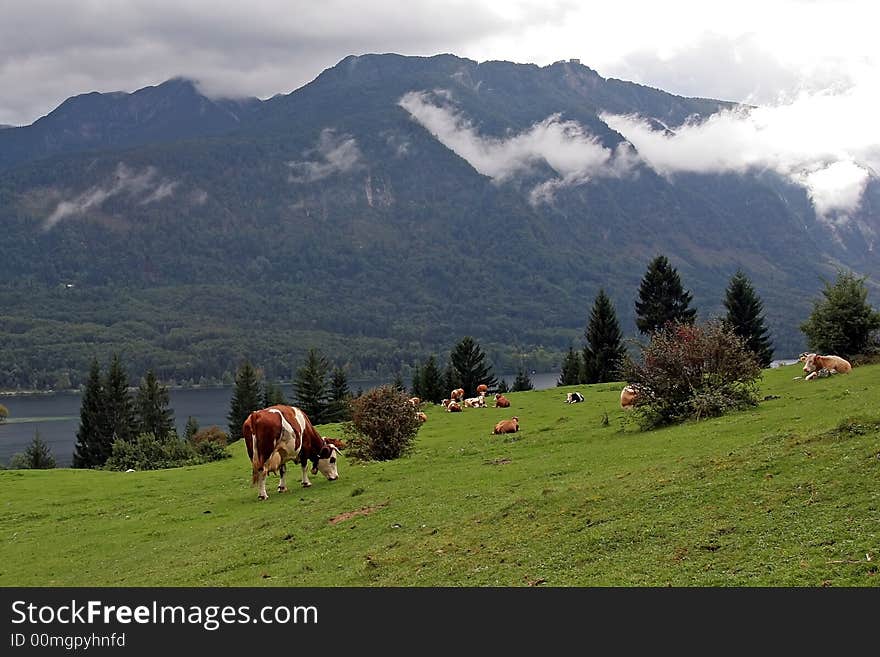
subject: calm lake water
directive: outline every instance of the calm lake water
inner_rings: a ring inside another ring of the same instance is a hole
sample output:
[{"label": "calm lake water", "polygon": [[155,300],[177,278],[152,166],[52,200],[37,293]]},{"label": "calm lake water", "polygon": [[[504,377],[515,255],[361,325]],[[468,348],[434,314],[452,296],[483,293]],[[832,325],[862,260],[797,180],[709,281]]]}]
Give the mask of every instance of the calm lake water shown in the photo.
[{"label": "calm lake water", "polygon": [[[80,393],[65,392],[63,393],[0,395],[0,403],[9,410],[9,417],[6,423],[0,425],[0,463],[5,465],[15,453],[23,452],[33,439],[36,431],[49,446],[59,467],[70,467],[75,446],[81,401]],[[182,436],[188,416],[195,417],[201,428],[216,425],[226,432],[228,423],[227,416],[233,391],[232,387],[222,388],[202,388],[170,390],[170,406],[174,412],[178,432]],[[558,372],[530,374],[535,389],[544,389],[556,386]],[[353,391],[366,390],[384,382],[370,381],[353,381],[349,384]],[[510,386],[515,378],[515,373],[501,376]],[[290,386],[281,386],[288,400],[293,396]]]}]

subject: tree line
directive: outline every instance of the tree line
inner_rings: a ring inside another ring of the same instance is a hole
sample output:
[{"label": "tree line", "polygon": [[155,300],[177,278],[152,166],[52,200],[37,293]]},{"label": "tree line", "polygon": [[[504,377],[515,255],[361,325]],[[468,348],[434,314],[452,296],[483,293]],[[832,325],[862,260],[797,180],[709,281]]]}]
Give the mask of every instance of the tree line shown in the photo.
[{"label": "tree line", "polygon": [[[880,314],[867,303],[866,277],[858,277],[850,272],[839,271],[835,282],[825,282],[822,298],[815,301],[811,315],[800,327],[811,350],[850,358],[878,350],[878,343],[875,333],[880,327]],[[614,307],[604,290],[600,289],[594,301],[584,333],[585,346],[579,354],[571,345],[563,361],[557,385],[561,386],[620,381],[627,352]],[[693,294],[685,290],[678,272],[664,255],[658,255],[649,264],[640,284],[635,304],[637,329],[644,335],[651,336],[670,324],[694,324],[698,310],[691,306]],[[727,312],[720,322],[742,340],[747,351],[752,354],[760,367],[767,367],[772,361],[774,350],[765,321],[763,303],[749,278],[741,269],[730,278],[725,292],[724,305]]]}]

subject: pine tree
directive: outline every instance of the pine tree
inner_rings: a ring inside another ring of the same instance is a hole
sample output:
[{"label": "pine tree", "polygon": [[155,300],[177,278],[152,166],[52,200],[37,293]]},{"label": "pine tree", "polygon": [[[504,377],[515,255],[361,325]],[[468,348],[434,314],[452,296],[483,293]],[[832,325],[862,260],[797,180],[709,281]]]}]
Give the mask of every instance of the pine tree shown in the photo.
[{"label": "pine tree", "polygon": [[352,398],[351,391],[349,387],[347,375],[342,367],[335,367],[332,373],[330,383],[330,399],[327,413],[326,422],[338,422],[350,420],[351,415],[350,405]]},{"label": "pine tree", "polygon": [[444,390],[445,387],[443,377],[437,365],[436,357],[432,355],[425,362],[420,371],[420,394],[418,395],[423,401],[427,401],[433,403],[440,403],[446,396],[453,387]]},{"label": "pine tree", "polygon": [[453,365],[451,361],[449,361],[444,371],[443,378],[443,386],[444,390],[441,400],[447,397],[451,391],[462,387],[461,377]]},{"label": "pine tree", "polygon": [[505,379],[502,378],[500,382],[497,387],[497,392],[502,394],[511,391]]},{"label": "pine tree", "polygon": [[315,348],[311,348],[308,353],[306,362],[297,372],[294,385],[296,404],[308,417],[313,424],[324,424],[329,404],[329,388],[327,380],[329,369],[329,364],[326,358]]},{"label": "pine tree", "polygon": [[423,379],[420,366],[416,364],[413,369],[410,393],[413,397],[418,397],[421,399],[426,399],[422,389]]},{"label": "pine tree", "polygon": [[518,370],[517,374],[511,389],[511,392],[515,392],[531,390],[534,387],[528,374],[525,369],[521,366]]},{"label": "pine tree", "polygon": [[727,288],[724,303],[727,310],[725,321],[731,328],[735,334],[744,340],[748,350],[754,353],[761,367],[767,368],[772,361],[773,353],[772,343],[769,337],[769,332],[764,323],[763,310],[763,303],[757,294],[749,279],[742,270],[738,270],[735,275],[731,278]]},{"label": "pine tree", "polygon": [[167,387],[160,385],[153,370],[149,369],[138,390],[135,401],[135,410],[137,418],[137,434],[152,433],[156,438],[163,439],[175,430],[173,410],[169,409],[170,399]]},{"label": "pine tree", "polygon": [[275,383],[267,382],[264,389],[263,400],[263,409],[274,405],[288,405],[281,386]]},{"label": "pine tree", "polygon": [[691,293],[684,290],[678,273],[665,256],[660,255],[650,262],[640,286],[638,299],[635,303],[637,328],[644,334],[650,334],[661,328],[668,322],[693,323],[696,315],[696,309],[689,308],[692,298]]},{"label": "pine tree", "polygon": [[112,437],[105,434],[104,411],[104,398],[102,378],[98,361],[94,359],[91,365],[89,375],[84,387],[81,401],[80,414],[80,424],[76,434],[77,441],[72,461],[73,468],[88,468],[102,466],[112,453]]},{"label": "pine tree", "polygon": [[118,354],[113,354],[104,386],[104,408],[103,421],[107,435],[111,436],[110,444],[118,438],[126,442],[133,442],[136,437],[135,433],[136,425],[133,401],[129,389],[128,376]]},{"label": "pine tree", "polygon": [[192,416],[188,416],[184,431],[184,439],[188,442],[192,442],[195,435],[200,430],[199,424],[196,418]]},{"label": "pine tree", "polygon": [[585,334],[586,343],[583,355],[583,372],[582,381],[589,384],[616,381],[620,379],[626,351],[622,343],[622,335],[613,304],[602,288],[600,289],[593,304]]},{"label": "pine tree", "polygon": [[877,347],[874,332],[880,329],[880,315],[867,301],[866,277],[859,278],[851,272],[840,271],[834,284],[826,282],[822,294],[824,298],[814,301],[814,308],[808,320],[801,325],[801,329],[807,337],[809,347],[817,353],[838,355],[847,358],[870,351]]},{"label": "pine tree", "polygon": [[229,432],[229,444],[242,438],[242,425],[252,411],[262,409],[263,396],[258,371],[246,360],[236,373],[235,386],[230,404],[230,410],[227,416]]},{"label": "pine tree", "polygon": [[582,367],[580,355],[570,346],[568,353],[563,362],[561,371],[557,382],[557,386],[564,386],[575,385],[580,382],[581,372]]},{"label": "pine tree", "polygon": [[460,387],[464,389],[466,398],[476,395],[476,387],[483,383],[492,389],[497,383],[497,379],[492,373],[492,367],[485,362],[486,357],[481,348],[470,336],[466,336],[454,347],[450,355],[451,363],[461,382]]},{"label": "pine tree", "polygon": [[56,467],[56,461],[47,443],[42,439],[37,428],[33,439],[26,449],[23,455],[17,455],[13,459],[13,467],[17,469],[51,469]]}]

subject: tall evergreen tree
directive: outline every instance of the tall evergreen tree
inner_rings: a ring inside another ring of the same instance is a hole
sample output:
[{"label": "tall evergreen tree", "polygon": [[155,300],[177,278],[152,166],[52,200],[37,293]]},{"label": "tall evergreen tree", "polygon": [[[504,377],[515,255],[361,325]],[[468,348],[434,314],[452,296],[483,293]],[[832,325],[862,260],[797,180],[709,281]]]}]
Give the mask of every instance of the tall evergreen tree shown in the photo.
[{"label": "tall evergreen tree", "polygon": [[668,322],[693,323],[696,315],[696,310],[689,307],[692,300],[691,293],[684,290],[678,273],[665,256],[659,255],[651,261],[641,282],[638,299],[635,303],[636,313],[636,324],[641,333],[650,334],[661,328]]},{"label": "tall evergreen tree", "polygon": [[425,397],[422,390],[422,386],[423,380],[421,372],[421,366],[417,363],[413,368],[412,379],[411,383],[410,394],[415,397],[418,397],[423,400]]},{"label": "tall evergreen tree", "polygon": [[769,337],[769,332],[764,323],[763,308],[763,303],[757,294],[750,280],[742,270],[738,270],[730,280],[726,292],[724,303],[727,313],[725,321],[731,328],[735,334],[744,340],[748,350],[754,353],[760,365],[765,368],[770,365],[773,355],[772,343]]},{"label": "tall evergreen tree", "polygon": [[170,397],[167,387],[160,385],[153,370],[149,369],[137,392],[135,400],[135,409],[137,420],[137,434],[152,433],[156,438],[163,439],[175,430],[174,423],[174,414],[170,407]]},{"label": "tall evergreen tree", "polygon": [[330,383],[329,404],[327,413],[326,422],[337,422],[346,421],[351,418],[350,404],[352,399],[352,394],[349,387],[347,375],[345,371],[342,367],[335,367],[331,376]]},{"label": "tall evergreen tree", "polygon": [[302,409],[313,424],[323,424],[325,420],[329,404],[329,385],[327,379],[330,367],[326,358],[316,348],[310,348],[305,364],[297,371],[294,386],[296,405]]},{"label": "tall evergreen tree", "polygon": [[281,386],[276,383],[268,382],[264,385],[263,398],[263,409],[274,405],[288,405]]},{"label": "tall evergreen tree", "polygon": [[453,365],[451,361],[449,361],[444,371],[443,382],[444,391],[441,400],[447,397],[452,390],[462,387],[461,377]]},{"label": "tall evergreen tree", "polygon": [[107,425],[103,422],[104,410],[104,402],[103,383],[99,365],[97,359],[93,359],[88,378],[84,386],[80,408],[80,422],[76,435],[77,440],[72,461],[73,468],[88,468],[102,466],[112,453],[112,438],[104,432]]},{"label": "tall evergreen tree", "polygon": [[425,362],[420,369],[420,394],[418,395],[422,400],[434,403],[440,403],[446,396],[453,387],[446,389],[442,375],[438,367],[435,356],[431,355]]},{"label": "tall evergreen tree", "polygon": [[620,380],[626,352],[622,342],[622,335],[613,304],[602,288],[600,289],[593,304],[585,334],[586,343],[583,355],[583,383],[601,383]]},{"label": "tall evergreen tree", "polygon": [[250,413],[263,407],[264,398],[258,372],[249,362],[245,361],[236,373],[235,386],[230,404],[230,410],[227,416],[229,432],[229,444],[242,438],[242,425]]},{"label": "tall evergreen tree", "polygon": [[477,385],[484,384],[492,389],[497,383],[497,378],[493,375],[491,366],[486,363],[486,356],[480,347],[470,336],[466,336],[454,347],[450,355],[451,363],[461,382],[460,387],[464,389],[466,398],[475,396]]},{"label": "tall evergreen tree", "polygon": [[822,294],[824,298],[814,301],[814,307],[809,319],[800,326],[806,337],[810,348],[818,353],[838,355],[847,358],[870,351],[877,346],[874,334],[880,327],[880,312],[875,311],[867,300],[868,291],[865,282],[867,277],[858,277],[851,272],[840,271],[834,284],[826,282]]},{"label": "tall evergreen tree", "polygon": [[132,396],[129,390],[129,383],[127,373],[118,354],[113,355],[104,385],[104,419],[107,434],[111,436],[111,447],[114,440],[120,439],[126,442],[134,442],[136,436],[135,432],[137,427]]},{"label": "tall evergreen tree", "polygon": [[526,370],[520,365],[515,379],[511,388],[511,392],[515,392],[531,390],[534,388],[533,384]]},{"label": "tall evergreen tree", "polygon": [[563,361],[559,378],[557,380],[557,386],[564,386],[575,385],[580,382],[582,365],[580,355],[570,346],[568,353]]}]

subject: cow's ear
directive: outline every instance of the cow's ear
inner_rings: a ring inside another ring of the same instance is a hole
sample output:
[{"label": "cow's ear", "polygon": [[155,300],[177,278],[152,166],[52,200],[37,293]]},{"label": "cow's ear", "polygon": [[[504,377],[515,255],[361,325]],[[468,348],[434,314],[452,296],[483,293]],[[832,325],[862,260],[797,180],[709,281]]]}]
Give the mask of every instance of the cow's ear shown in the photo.
[{"label": "cow's ear", "polygon": [[329,458],[332,454],[332,449],[326,445],[321,448],[319,455],[319,459],[325,459]]}]

